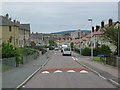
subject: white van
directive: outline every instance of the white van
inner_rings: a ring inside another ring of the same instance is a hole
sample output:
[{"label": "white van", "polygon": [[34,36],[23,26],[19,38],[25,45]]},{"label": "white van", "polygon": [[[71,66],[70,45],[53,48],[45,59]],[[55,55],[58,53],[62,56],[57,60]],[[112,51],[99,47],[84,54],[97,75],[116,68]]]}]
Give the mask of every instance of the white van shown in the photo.
[{"label": "white van", "polygon": [[69,55],[70,57],[72,53],[70,48],[63,48],[63,55],[62,53],[63,57],[65,55]]}]

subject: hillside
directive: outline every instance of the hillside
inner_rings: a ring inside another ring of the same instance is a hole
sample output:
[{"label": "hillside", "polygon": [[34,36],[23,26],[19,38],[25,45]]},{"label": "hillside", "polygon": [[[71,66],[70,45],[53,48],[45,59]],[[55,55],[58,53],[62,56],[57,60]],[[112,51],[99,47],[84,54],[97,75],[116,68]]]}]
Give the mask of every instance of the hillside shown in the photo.
[{"label": "hillside", "polygon": [[[74,32],[78,30],[67,30],[69,31],[64,31],[51,33],[52,34],[64,34]],[[86,34],[90,33],[90,30],[81,30],[81,31],[86,33]]]}]

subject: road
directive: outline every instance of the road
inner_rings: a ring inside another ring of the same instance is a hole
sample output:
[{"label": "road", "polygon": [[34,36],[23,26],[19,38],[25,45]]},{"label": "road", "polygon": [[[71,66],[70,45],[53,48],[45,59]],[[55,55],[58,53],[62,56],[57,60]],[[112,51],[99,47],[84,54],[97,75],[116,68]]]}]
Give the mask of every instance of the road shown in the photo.
[{"label": "road", "polygon": [[25,88],[116,88],[116,87],[112,85],[112,84],[98,76],[89,70],[85,68],[76,62],[75,63],[74,56],[62,56],[61,52],[57,51],[51,51],[54,52],[52,56],[50,58],[49,62],[33,77],[22,87]]}]

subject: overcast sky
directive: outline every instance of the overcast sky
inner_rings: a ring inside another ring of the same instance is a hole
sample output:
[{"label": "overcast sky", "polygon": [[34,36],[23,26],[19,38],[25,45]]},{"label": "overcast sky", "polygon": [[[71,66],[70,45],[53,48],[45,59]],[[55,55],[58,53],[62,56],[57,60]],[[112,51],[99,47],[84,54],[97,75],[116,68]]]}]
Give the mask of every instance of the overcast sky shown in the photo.
[{"label": "overcast sky", "polygon": [[11,3],[6,2],[2,4],[2,15],[4,15],[7,13],[14,19],[18,20],[23,23],[30,23],[31,25],[31,31],[33,32],[48,33],[60,31],[71,30],[81,29],[84,30],[90,29],[90,22],[88,22],[88,18],[92,18],[93,20],[93,25],[99,25],[102,20],[104,20],[106,24],[107,22],[108,24],[108,19],[111,18],[115,21],[119,20],[118,19],[118,3],[116,2],[78,2],[56,2],[58,3],[52,2],[15,2],[9,2]]}]

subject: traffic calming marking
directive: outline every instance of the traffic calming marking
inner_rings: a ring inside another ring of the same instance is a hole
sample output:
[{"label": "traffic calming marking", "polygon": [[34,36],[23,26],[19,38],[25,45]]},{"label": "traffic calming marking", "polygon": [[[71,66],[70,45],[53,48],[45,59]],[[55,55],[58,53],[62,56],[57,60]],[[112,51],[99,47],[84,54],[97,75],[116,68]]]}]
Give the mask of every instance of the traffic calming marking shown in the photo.
[{"label": "traffic calming marking", "polygon": [[44,73],[56,73],[69,72],[67,73],[71,72],[75,72],[84,73],[88,73],[88,70],[84,69],[74,68],[61,68],[57,69],[46,69],[39,72]]},{"label": "traffic calming marking", "polygon": [[50,73],[48,71],[44,71],[41,73]]},{"label": "traffic calming marking", "polygon": [[56,71],[53,72],[55,73],[63,72],[60,70],[56,70]]},{"label": "traffic calming marking", "polygon": [[81,71],[79,72],[81,73],[88,73],[88,71],[83,70]]},{"label": "traffic calming marking", "polygon": [[76,72],[73,70],[69,70],[66,72]]}]

